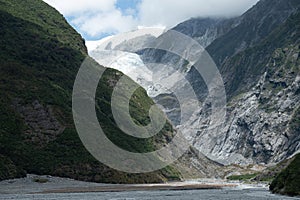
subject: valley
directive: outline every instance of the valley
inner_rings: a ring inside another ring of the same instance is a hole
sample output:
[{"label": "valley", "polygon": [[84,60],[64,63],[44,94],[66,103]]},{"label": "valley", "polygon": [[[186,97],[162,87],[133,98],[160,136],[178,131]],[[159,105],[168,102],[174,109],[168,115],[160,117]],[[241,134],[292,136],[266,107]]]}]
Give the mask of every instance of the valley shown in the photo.
[{"label": "valley", "polygon": [[[220,198],[225,195],[233,199],[254,199],[282,199],[278,194],[292,196],[285,199],[296,199],[300,194],[300,91],[300,2],[296,0],[261,0],[241,15],[226,17],[195,17],[182,22],[172,28],[142,27],[136,30],[108,36],[96,41],[86,41],[68,21],[74,22],[41,0],[0,0],[0,112],[0,199],[29,199],[34,198],[97,199],[97,195],[106,198],[119,198],[158,199],[160,194],[167,199],[173,197],[179,199],[196,199],[200,194],[205,198]],[[86,66],[90,71],[86,74],[80,74]],[[136,158],[146,161],[140,164]],[[100,131],[104,137],[99,139]]]}]

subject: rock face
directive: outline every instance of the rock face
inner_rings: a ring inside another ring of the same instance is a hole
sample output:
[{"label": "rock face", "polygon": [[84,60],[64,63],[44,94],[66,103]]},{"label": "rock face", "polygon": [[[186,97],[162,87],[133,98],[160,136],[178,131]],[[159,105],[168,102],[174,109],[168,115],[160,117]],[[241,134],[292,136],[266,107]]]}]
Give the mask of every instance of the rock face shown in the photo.
[{"label": "rock face", "polygon": [[13,106],[23,119],[28,128],[25,132],[28,138],[27,139],[35,143],[43,145],[48,143],[56,139],[59,134],[63,133],[65,128],[56,118],[54,114],[53,108],[50,106],[45,107],[40,104],[38,100],[33,101],[32,104],[24,105],[21,104],[21,100],[16,99],[13,103]]},{"label": "rock face", "polygon": [[[299,23],[299,3],[292,1],[274,1],[269,12],[265,10],[271,1],[262,1],[241,17],[241,23],[222,37],[214,41],[208,48],[219,67],[225,83],[228,99],[227,119],[224,127],[219,127],[214,130],[199,129],[198,135],[194,137],[194,143],[197,149],[212,159],[217,160],[225,164],[232,163],[242,164],[259,163],[275,163],[287,158],[299,150],[299,126],[294,123],[299,121],[299,61],[298,57],[299,51],[299,27],[295,25]],[[235,50],[231,51],[232,55],[226,49],[212,50],[229,40],[229,44],[235,44],[235,49],[244,42],[238,38],[248,38],[244,49]],[[267,22],[271,24],[278,24],[274,27],[270,26],[259,26]],[[263,15],[264,9],[267,17],[262,19],[254,17]],[[248,29],[244,27],[247,23],[251,24]],[[253,32],[253,27],[257,27],[257,32]],[[207,120],[200,117],[199,121]],[[208,124],[204,122],[201,128]],[[236,39],[232,40],[233,33]]]},{"label": "rock face", "polygon": [[248,10],[245,14],[233,20],[232,24],[232,28],[225,34],[220,37],[211,44],[207,49],[208,51],[214,59],[217,65],[221,65],[224,61],[228,59],[233,55],[237,53],[245,50],[258,44],[264,40],[270,33],[284,22],[292,14],[296,12],[299,7],[299,2],[296,0],[277,0],[273,1],[269,0],[260,0],[255,6]]},{"label": "rock face", "polygon": [[196,40],[199,44],[205,48],[211,44],[214,40],[220,37],[229,31],[234,25],[236,18],[231,19],[215,18],[193,18],[178,25],[172,29],[179,32],[189,36]]},{"label": "rock face", "polygon": [[[224,80],[228,99],[227,119],[223,126],[219,126],[212,129],[208,129],[211,122],[209,111],[210,107],[203,106],[199,113],[190,124],[186,124],[186,133],[193,143],[194,147],[211,159],[225,164],[238,163],[236,164],[269,163],[278,162],[288,157],[299,150],[299,132],[290,127],[297,116],[299,102],[298,84],[299,74],[299,62],[298,58],[299,50],[299,31],[296,25],[299,20],[298,14],[299,2],[293,1],[275,1],[263,0],[240,17],[226,20],[210,20],[211,25],[206,25],[202,19],[194,19],[183,23],[174,29],[195,37],[203,45],[208,45],[207,49],[218,66]],[[145,62],[153,61],[173,65],[178,69],[184,66],[179,58],[169,53],[162,52],[158,53],[148,51],[141,56]],[[208,92],[202,78],[192,69],[186,73],[187,79],[191,82],[201,102],[205,102]],[[215,36],[207,38],[207,43],[201,39],[205,38],[206,33],[211,31],[219,34],[209,34]],[[178,115],[172,113],[172,120],[176,125]],[[171,100],[164,105],[173,104]],[[197,23],[203,27],[197,28]],[[217,32],[218,28],[222,31]]]},{"label": "rock face", "polygon": [[[217,129],[208,131],[199,129],[199,135],[195,135],[194,146],[210,158],[226,164],[233,163],[243,164],[260,163],[276,163],[287,158],[300,149],[300,137],[299,132],[294,130],[296,128],[291,126],[298,116],[300,95],[299,97],[299,73],[293,73],[293,70],[299,71],[299,60],[294,58],[295,52],[299,51],[298,46],[289,46],[284,54],[281,49],[275,50],[272,58],[267,65],[274,65],[273,59],[277,56],[278,51],[283,53],[280,61],[277,61],[275,74],[268,70],[261,77],[257,84],[249,91],[233,97],[229,102],[227,112],[227,119],[224,127],[220,127]],[[285,73],[284,78],[278,74],[279,70]],[[294,68],[286,65],[288,61]],[[200,127],[208,124],[204,123]]]},{"label": "rock face", "polygon": [[[299,103],[299,62],[298,58],[299,50],[299,31],[296,25],[299,21],[299,2],[293,1],[267,1],[260,2],[241,17],[233,20],[237,23],[232,29],[211,44],[207,48],[218,65],[224,80],[228,97],[227,119],[224,127],[219,127],[213,130],[207,130],[207,115],[200,115],[199,123],[193,126],[198,130],[194,137],[194,147],[210,158],[225,164],[235,163],[239,164],[262,163],[269,163],[278,162],[290,156],[299,150],[299,128],[293,124],[298,121]],[[207,112],[204,107],[203,113]]]},{"label": "rock face", "polygon": [[[187,64],[185,60],[171,53],[159,50],[149,50],[138,52],[148,71],[152,72],[158,80],[163,80],[178,70],[191,83],[199,101],[203,106],[189,123],[185,124],[187,137],[192,142],[194,147],[210,159],[226,164],[232,164],[275,163],[287,158],[299,150],[299,75],[299,17],[299,1],[293,0],[262,0],[256,5],[241,16],[231,19],[191,19],[176,26],[174,30],[181,32],[193,38],[206,48],[219,68],[224,81],[228,99],[226,120],[223,126],[208,128],[211,122],[209,102],[207,98],[208,90],[201,75],[197,73],[193,67],[186,69]],[[175,126],[179,124],[180,112],[180,106],[177,99],[172,93],[164,91],[158,86],[152,83],[150,88],[157,91],[150,96],[163,106],[166,113]],[[185,90],[184,85],[177,84],[177,88],[180,92]],[[150,93],[149,86],[141,85]]]},{"label": "rock face", "polygon": [[[148,46],[157,38],[150,34],[146,34],[132,39],[133,40],[126,40],[116,45],[114,44],[120,41],[116,38],[109,38],[105,40],[106,44],[101,44],[89,53],[96,61],[102,65],[110,67],[121,71],[143,87],[147,92],[158,104],[166,106],[163,109],[168,116],[176,126],[175,120],[178,120],[178,116],[182,113],[174,111],[180,106],[175,96],[174,96],[166,89],[158,84],[161,82],[168,83],[172,86],[182,86],[177,83],[178,79],[166,78],[170,77],[170,73],[177,72],[170,66],[161,66],[156,64],[145,64],[140,56],[135,53],[124,52],[123,50],[131,49],[137,45],[142,46]],[[181,158],[172,165],[181,172],[182,176],[187,179],[194,178],[223,178],[226,174],[223,169],[223,165],[209,159],[195,148],[191,147]],[[168,139],[161,144],[167,144],[170,139]]]}]

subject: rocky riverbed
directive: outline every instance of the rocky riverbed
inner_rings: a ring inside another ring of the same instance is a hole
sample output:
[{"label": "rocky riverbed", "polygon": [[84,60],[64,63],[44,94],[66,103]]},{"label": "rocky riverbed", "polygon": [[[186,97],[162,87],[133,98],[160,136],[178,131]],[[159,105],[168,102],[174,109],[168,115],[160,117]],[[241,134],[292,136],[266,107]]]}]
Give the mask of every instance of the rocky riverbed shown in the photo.
[{"label": "rocky riverbed", "polygon": [[138,184],[134,185],[111,184],[107,184],[84,182],[69,179],[47,176],[27,175],[27,178],[8,180],[0,182],[0,200],[15,199],[23,200],[36,199],[50,200],[51,199],[62,199],[66,200],[81,199],[93,199],[102,200],[112,199],[116,200],[127,199],[157,200],[176,199],[184,200],[203,199],[244,199],[248,200],[271,199],[300,199],[298,198],[290,198],[271,194],[268,190],[267,185],[261,184],[249,185],[238,182],[230,182],[222,180],[207,179],[195,180],[191,180],[183,182],[175,182],[163,184],[146,184],[142,185]]}]

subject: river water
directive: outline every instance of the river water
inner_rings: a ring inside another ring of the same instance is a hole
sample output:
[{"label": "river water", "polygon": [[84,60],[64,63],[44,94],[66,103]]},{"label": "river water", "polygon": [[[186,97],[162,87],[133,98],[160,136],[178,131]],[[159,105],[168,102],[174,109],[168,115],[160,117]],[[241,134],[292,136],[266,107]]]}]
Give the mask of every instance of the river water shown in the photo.
[{"label": "river water", "polygon": [[[234,200],[247,200],[276,199],[274,200],[283,199],[281,200],[296,199],[300,200],[300,198],[293,198],[271,194],[268,190],[268,186],[259,184],[257,185],[248,185],[240,183],[235,187],[219,189],[201,190],[179,190],[167,191],[169,190],[161,191],[139,191],[117,192],[78,193],[55,193],[41,194],[41,192],[64,188],[72,188],[76,187],[83,188],[87,187],[91,188],[95,187],[108,186],[108,184],[90,183],[63,178],[46,176],[29,175],[25,178],[2,181],[0,183],[0,200],[57,200],[55,199],[64,200],[203,200],[213,200],[217,199]],[[226,182],[222,182],[222,180],[202,180],[201,183],[226,184]],[[49,181],[45,183],[38,183],[34,181],[37,178],[43,178]],[[196,183],[201,180],[190,181],[186,183]],[[109,186],[115,186],[114,184]]]},{"label": "river water", "polygon": [[65,200],[203,200],[213,200],[217,199],[228,200],[247,200],[280,199],[284,200],[293,199],[300,199],[300,198],[293,198],[282,196],[270,194],[268,190],[264,189],[255,189],[231,189],[209,190],[194,190],[172,191],[146,191],[124,192],[112,192],[90,193],[78,193],[56,194],[15,194],[17,195],[9,194],[0,194],[0,200],[10,200],[14,199],[25,200],[52,200],[56,199]]}]

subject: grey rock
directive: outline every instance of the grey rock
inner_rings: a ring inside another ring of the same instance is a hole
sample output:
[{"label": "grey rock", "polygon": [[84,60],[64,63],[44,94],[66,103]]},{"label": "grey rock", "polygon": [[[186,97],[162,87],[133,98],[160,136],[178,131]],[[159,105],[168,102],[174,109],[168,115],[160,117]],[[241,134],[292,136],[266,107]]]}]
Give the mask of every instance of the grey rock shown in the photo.
[{"label": "grey rock", "polygon": [[37,99],[30,104],[24,104],[21,99],[15,99],[13,102],[13,106],[20,115],[24,120],[28,128],[25,132],[27,136],[27,140],[37,143],[41,145],[47,144],[47,143],[56,139],[58,135],[64,131],[65,127],[58,121],[56,117],[53,113],[51,106],[43,106]]}]

